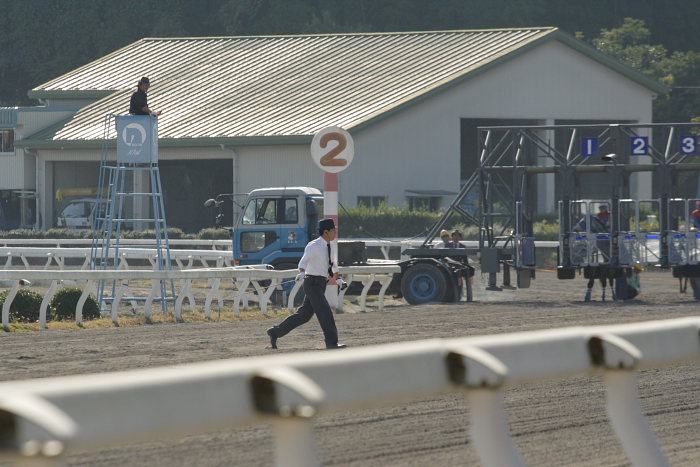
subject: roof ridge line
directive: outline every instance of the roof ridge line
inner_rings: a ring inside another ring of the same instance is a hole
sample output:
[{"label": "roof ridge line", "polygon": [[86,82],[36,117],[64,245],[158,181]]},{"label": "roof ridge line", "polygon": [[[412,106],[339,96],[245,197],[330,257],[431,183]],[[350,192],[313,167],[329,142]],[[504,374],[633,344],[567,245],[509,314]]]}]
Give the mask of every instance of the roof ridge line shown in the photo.
[{"label": "roof ridge line", "polygon": [[496,28],[472,29],[429,30],[421,31],[396,31],[374,32],[325,33],[305,34],[252,35],[216,36],[197,36],[175,37],[144,37],[138,41],[193,40],[201,40],[244,39],[296,38],[311,37],[361,36],[390,36],[427,34],[460,33],[497,32],[525,31],[534,30],[550,31],[560,30],[555,26],[543,26],[541,27]]}]

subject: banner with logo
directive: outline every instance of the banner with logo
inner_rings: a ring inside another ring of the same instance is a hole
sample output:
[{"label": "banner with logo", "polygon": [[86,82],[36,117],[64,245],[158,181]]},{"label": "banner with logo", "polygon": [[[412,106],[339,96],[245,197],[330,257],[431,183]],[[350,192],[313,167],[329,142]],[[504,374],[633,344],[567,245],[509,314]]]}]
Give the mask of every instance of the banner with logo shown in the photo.
[{"label": "banner with logo", "polygon": [[117,160],[118,164],[129,164],[158,163],[158,138],[157,119],[147,115],[133,115],[128,116],[116,116],[117,140]]}]

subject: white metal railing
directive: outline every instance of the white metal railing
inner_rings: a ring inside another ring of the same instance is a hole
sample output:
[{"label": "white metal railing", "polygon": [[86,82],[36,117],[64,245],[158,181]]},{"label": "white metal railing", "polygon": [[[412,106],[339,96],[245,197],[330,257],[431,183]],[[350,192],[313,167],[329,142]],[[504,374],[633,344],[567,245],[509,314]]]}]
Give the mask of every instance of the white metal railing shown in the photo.
[{"label": "white metal railing", "polygon": [[[38,260],[44,262],[43,270],[55,265],[60,269],[66,269],[66,259],[74,259],[83,260],[80,269],[86,270],[90,268],[91,248],[49,248],[27,247],[0,247],[0,261],[4,270],[11,269],[18,260],[27,269],[31,269],[30,260]],[[232,266],[233,258],[231,251],[201,249],[201,250],[170,249],[169,253],[171,258],[179,268],[184,269],[192,268],[198,263],[205,268],[210,267],[210,263],[217,267]],[[153,268],[157,269],[158,250],[154,249],[124,247],[119,249],[120,267],[125,268],[129,266],[129,261],[136,260],[147,260]],[[116,249],[109,249],[110,258],[114,257]]]},{"label": "white metal railing", "polygon": [[[0,270],[0,282],[6,281],[12,284],[1,310],[3,328],[9,331],[9,311],[19,289],[35,281],[50,282],[50,286],[43,299],[40,308],[39,323],[44,329],[47,325],[47,308],[53,296],[67,283],[83,282],[83,292],[76,306],[76,324],[82,325],[82,307],[90,294],[95,295],[98,281],[115,281],[116,287],[110,307],[112,322],[119,324],[119,306],[126,293],[133,294],[128,284],[130,280],[143,280],[151,282],[150,294],[144,300],[143,311],[147,321],[151,319],[152,305],[155,298],[159,296],[161,281],[178,281],[182,283],[174,303],[175,317],[178,321],[182,319],[182,307],[184,300],[188,300],[191,308],[195,307],[195,301],[192,291],[192,282],[198,280],[207,280],[209,289],[204,306],[205,318],[211,318],[211,304],[214,299],[218,299],[220,308],[223,308],[223,297],[220,286],[222,280],[232,280],[235,285],[233,301],[233,312],[240,313],[241,302],[246,309],[248,302],[248,290],[251,285],[258,298],[261,312],[267,315],[272,293],[285,281],[293,281],[299,269],[283,270],[266,269],[266,265],[252,266],[224,268],[190,269],[162,271],[140,270],[107,270],[99,271],[77,270]],[[378,309],[382,311],[384,303],[384,294],[394,274],[402,271],[398,265],[381,265],[377,266],[354,266],[340,267],[340,272],[348,282],[355,280],[363,283],[361,302],[362,310],[366,309],[366,297],[370,287],[375,280],[383,283],[380,290]],[[297,281],[289,294],[287,303],[289,309],[293,308],[294,300],[301,283]],[[342,311],[342,300],[344,292],[340,292],[338,311]]]},{"label": "white metal railing", "polygon": [[[88,239],[10,239],[0,238],[0,249],[5,252],[15,250],[19,247],[34,248],[66,248],[70,245],[73,249],[77,245],[85,245],[89,250],[92,240]],[[419,246],[425,238],[414,238],[410,239],[398,238],[380,239],[357,238],[339,239],[340,242],[348,242],[363,241],[367,247],[378,247],[385,260],[390,259],[389,250],[393,247],[399,247],[402,251],[407,248]],[[178,254],[179,248],[192,250],[204,247],[210,250],[231,252],[232,240],[199,240],[169,239],[171,254]],[[120,244],[129,249],[129,245],[142,247],[154,244],[154,240],[142,239],[135,240],[125,240]],[[542,248],[558,248],[558,241],[536,241],[536,246]],[[472,248],[478,247],[478,241],[463,241],[464,246]],[[10,250],[2,250],[6,247]]]},{"label": "white metal railing", "polygon": [[[0,238],[0,245],[5,247],[26,246],[39,247],[43,246],[47,247],[64,248],[68,246],[83,245],[89,248],[92,244],[92,239],[44,239]],[[185,239],[169,239],[169,246],[198,247],[206,247],[211,249],[230,250],[232,243],[230,239],[195,240]],[[142,246],[154,245],[155,239],[124,239],[121,244],[127,246],[129,245]]]},{"label": "white metal railing", "polygon": [[0,447],[15,455],[55,458],[66,452],[115,446],[170,436],[184,436],[271,420],[274,428],[276,465],[300,467],[320,464],[313,437],[313,416],[326,412],[378,406],[463,390],[470,409],[470,436],[484,467],[525,465],[509,433],[503,401],[504,387],[536,380],[562,378],[602,371],[605,385],[608,417],[632,465],[660,467],[669,464],[645,417],[638,398],[637,370],[700,360],[700,317],[619,325],[579,327],[487,336],[432,340],[365,347],[339,352],[312,352],[207,362],[172,367],[0,383]]}]

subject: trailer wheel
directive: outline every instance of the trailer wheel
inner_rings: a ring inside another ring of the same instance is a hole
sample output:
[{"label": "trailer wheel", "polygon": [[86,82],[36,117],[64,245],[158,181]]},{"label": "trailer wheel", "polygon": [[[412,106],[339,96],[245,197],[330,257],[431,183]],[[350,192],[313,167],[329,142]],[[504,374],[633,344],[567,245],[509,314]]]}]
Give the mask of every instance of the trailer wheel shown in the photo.
[{"label": "trailer wheel", "polygon": [[413,305],[436,301],[442,301],[445,295],[447,287],[446,281],[444,276],[440,269],[430,264],[424,263],[418,263],[408,268],[403,275],[401,282],[401,292],[408,303]]}]

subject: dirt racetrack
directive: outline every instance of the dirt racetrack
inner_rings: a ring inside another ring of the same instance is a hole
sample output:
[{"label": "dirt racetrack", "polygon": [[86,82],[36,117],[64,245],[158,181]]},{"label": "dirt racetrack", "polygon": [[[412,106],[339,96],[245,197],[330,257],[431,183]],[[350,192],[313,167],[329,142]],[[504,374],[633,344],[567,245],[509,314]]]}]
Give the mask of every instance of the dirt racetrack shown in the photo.
[{"label": "dirt racetrack", "polygon": [[[642,295],[629,302],[600,302],[599,283],[594,290],[594,302],[583,303],[585,280],[558,281],[552,272],[539,271],[530,289],[488,292],[478,275],[474,303],[409,306],[393,300],[384,312],[349,312],[335,316],[342,341],[352,347],[420,339],[504,333],[570,326],[621,323],[700,315],[700,304],[689,294],[680,295],[678,283],[669,273],[647,272],[642,275]],[[74,331],[44,331],[28,333],[3,333],[0,337],[0,381],[111,371],[238,357],[321,349],[322,337],[315,320],[279,341],[280,351],[269,350],[265,330],[273,323],[272,319],[229,323],[170,324]],[[436,466],[480,465],[468,438],[468,406],[458,394],[377,409],[327,415],[319,418],[316,424],[318,447],[325,465],[354,466]],[[528,466],[616,466],[629,464],[606,418],[604,388],[598,375],[512,387],[506,390],[505,401],[511,432]],[[248,428],[68,456],[67,466],[264,466],[273,464],[273,442],[269,425]],[[696,363],[641,372],[640,394],[647,416],[673,466],[699,466],[700,458],[700,364]]]}]

